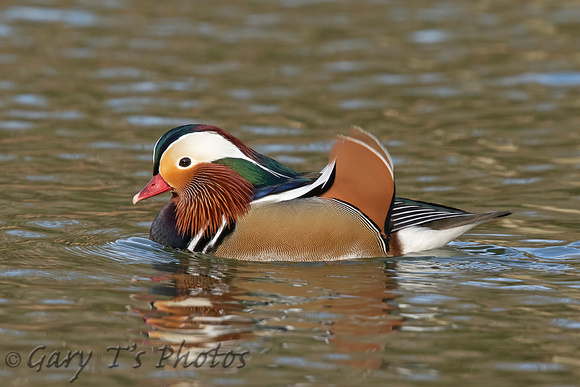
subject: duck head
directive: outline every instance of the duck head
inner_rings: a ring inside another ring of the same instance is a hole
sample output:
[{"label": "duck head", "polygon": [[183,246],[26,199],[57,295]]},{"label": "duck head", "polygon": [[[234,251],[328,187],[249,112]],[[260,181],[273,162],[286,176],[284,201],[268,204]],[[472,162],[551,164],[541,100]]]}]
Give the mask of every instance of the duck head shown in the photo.
[{"label": "duck head", "polygon": [[154,148],[153,159],[154,163],[152,180],[133,198],[133,203],[172,190],[172,199],[175,203],[175,212],[178,230],[181,234],[190,233],[196,234],[202,230],[209,235],[215,233],[224,222],[231,224],[240,216],[246,213],[253,196],[252,184],[227,164],[236,164],[235,160],[252,163],[253,151],[233,136],[219,128],[207,125],[187,125],[172,129],[163,135],[157,142]]},{"label": "duck head", "polygon": [[153,156],[153,178],[133,199],[133,203],[172,190],[172,200],[175,204],[175,212],[177,229],[181,235],[190,234],[196,235],[201,232],[207,236],[213,235],[221,226],[234,224],[237,219],[248,211],[256,187],[277,183],[296,173],[276,161],[258,153],[245,145],[235,137],[219,128],[208,125],[186,125],[171,129],[160,138],[155,145]]}]

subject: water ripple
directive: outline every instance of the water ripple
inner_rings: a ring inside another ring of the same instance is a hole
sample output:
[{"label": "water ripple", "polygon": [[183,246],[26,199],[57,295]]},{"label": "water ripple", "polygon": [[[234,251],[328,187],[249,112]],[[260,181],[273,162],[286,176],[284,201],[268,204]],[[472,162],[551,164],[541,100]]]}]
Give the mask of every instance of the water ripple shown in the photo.
[{"label": "water ripple", "polygon": [[77,255],[85,257],[89,256],[102,257],[125,264],[158,263],[166,263],[175,260],[181,253],[176,250],[166,250],[160,245],[147,239],[138,237],[130,237],[132,238],[122,239],[98,245],[88,246],[67,246],[66,249]]},{"label": "water ripple", "polygon": [[580,85],[580,72],[554,72],[550,73],[526,73],[499,79],[498,83],[505,86],[511,86],[531,83],[535,83],[547,86],[576,86]]},{"label": "water ripple", "polygon": [[430,44],[441,43],[446,41],[450,39],[450,35],[447,31],[434,29],[430,29],[428,30],[424,30],[416,31],[411,34],[410,40],[416,43],[425,44]]},{"label": "water ripple", "polygon": [[4,17],[9,20],[49,23],[66,23],[74,26],[85,27],[94,26],[97,22],[97,18],[92,12],[81,10],[62,9],[43,7],[21,6],[11,6],[4,13]]}]

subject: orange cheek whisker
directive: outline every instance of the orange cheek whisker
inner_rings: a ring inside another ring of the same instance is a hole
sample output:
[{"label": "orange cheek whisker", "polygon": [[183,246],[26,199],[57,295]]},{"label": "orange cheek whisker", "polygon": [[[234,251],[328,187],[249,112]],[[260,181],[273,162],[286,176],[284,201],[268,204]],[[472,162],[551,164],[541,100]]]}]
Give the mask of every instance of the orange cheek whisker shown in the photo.
[{"label": "orange cheek whisker", "polygon": [[176,210],[178,231],[183,235],[189,232],[196,234],[205,228],[205,236],[209,236],[215,233],[222,224],[224,217],[228,224],[232,224],[248,211],[251,200],[253,186],[234,171],[224,166],[208,163],[199,165],[193,172],[190,184],[178,193],[179,199]]}]

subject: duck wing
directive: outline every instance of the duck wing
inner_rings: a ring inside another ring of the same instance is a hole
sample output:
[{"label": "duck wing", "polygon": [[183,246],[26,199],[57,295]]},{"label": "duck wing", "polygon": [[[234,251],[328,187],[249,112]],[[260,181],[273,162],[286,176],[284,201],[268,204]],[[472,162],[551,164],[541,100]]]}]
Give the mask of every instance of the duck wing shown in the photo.
[{"label": "duck wing", "polygon": [[375,137],[359,128],[353,128],[348,136],[340,136],[331,151],[329,167],[334,162],[334,178],[330,187],[320,195],[321,197],[334,198],[352,205],[369,218],[380,230],[384,238],[388,238],[389,232],[389,216],[393,203],[395,188],[392,160],[388,152]]},{"label": "duck wing", "polygon": [[509,211],[487,212],[482,214],[477,214],[451,207],[420,201],[396,197],[391,217],[392,221],[392,228],[391,232],[397,232],[403,229],[411,227],[422,226],[437,230],[442,230],[472,224],[477,225],[495,218],[506,216],[512,213]]},{"label": "duck wing", "polygon": [[397,197],[395,200],[391,218],[391,238],[389,242],[389,254],[399,255],[437,248],[445,245],[457,237],[476,226],[493,219],[510,215],[509,211],[488,212],[481,214],[472,213],[458,209],[441,205]]}]

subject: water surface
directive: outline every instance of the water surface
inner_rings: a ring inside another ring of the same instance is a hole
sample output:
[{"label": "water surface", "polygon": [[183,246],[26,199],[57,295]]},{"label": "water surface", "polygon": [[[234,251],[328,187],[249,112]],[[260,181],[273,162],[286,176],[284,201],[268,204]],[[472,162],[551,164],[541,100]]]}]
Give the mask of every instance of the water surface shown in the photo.
[{"label": "water surface", "polygon": [[[308,1],[199,2],[6,0],[0,10],[0,252],[0,376],[3,385],[62,385],[74,379],[79,367],[79,353],[66,368],[62,361],[68,350],[93,354],[73,384],[152,385],[289,385],[302,384],[566,386],[579,385],[580,280],[579,267],[580,134],[578,112],[580,69],[578,50],[580,7],[573,1],[500,2]],[[513,216],[477,228],[445,248],[410,256],[326,263],[247,263],[190,254],[161,247],[147,239],[149,225],[167,196],[131,205],[131,198],[150,179],[152,145],[166,129],[185,123],[210,123],[229,131],[251,146],[301,171],[322,169],[335,136],[356,123],[383,140],[395,159],[398,195],[475,211],[512,210]],[[164,356],[182,344],[180,361]]]}]

